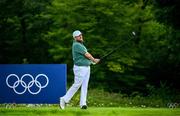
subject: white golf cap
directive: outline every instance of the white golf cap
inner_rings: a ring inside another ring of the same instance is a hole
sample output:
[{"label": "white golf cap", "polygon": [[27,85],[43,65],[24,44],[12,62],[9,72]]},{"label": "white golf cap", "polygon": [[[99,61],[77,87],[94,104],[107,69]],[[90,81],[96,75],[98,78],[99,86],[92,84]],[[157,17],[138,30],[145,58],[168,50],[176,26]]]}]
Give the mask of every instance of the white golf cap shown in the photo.
[{"label": "white golf cap", "polygon": [[73,32],[73,38],[75,38],[77,36],[81,35],[82,33],[78,30],[77,30]]}]

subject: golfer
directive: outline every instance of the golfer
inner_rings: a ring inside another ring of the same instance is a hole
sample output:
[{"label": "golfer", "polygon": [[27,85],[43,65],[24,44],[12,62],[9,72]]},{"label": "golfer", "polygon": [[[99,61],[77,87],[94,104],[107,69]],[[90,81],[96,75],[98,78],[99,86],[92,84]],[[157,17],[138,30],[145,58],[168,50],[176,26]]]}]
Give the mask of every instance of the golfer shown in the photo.
[{"label": "golfer", "polygon": [[72,53],[74,64],[73,70],[74,74],[74,81],[73,85],[72,85],[64,96],[60,98],[60,107],[61,109],[65,109],[65,107],[66,103],[70,103],[69,102],[73,96],[81,86],[80,101],[80,108],[83,109],[87,109],[87,104],[86,102],[87,98],[88,84],[90,76],[90,65],[92,64],[96,64],[101,60],[96,58],[95,58],[89,53],[88,52],[86,48],[83,44],[83,38],[82,33],[78,30],[77,30],[72,33],[74,39],[72,47]]}]

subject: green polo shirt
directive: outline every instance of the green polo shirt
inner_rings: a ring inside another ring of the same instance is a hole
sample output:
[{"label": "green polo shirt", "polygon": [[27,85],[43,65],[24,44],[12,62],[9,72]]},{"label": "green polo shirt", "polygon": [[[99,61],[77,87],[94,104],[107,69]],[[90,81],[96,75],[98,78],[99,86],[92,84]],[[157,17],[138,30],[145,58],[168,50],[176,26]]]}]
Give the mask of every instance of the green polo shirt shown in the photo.
[{"label": "green polo shirt", "polygon": [[80,66],[89,66],[91,63],[91,61],[85,57],[85,54],[87,51],[86,47],[81,43],[76,41],[73,41],[72,49],[72,53],[74,64]]}]

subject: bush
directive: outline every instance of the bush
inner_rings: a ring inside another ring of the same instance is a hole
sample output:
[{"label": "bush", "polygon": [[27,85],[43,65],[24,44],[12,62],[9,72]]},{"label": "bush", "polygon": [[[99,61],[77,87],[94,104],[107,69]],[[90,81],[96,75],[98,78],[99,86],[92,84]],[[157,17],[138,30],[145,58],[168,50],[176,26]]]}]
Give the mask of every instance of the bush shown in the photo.
[{"label": "bush", "polygon": [[[168,101],[166,101],[160,98],[154,97],[149,97],[151,96],[145,97],[141,96],[140,94],[136,93],[136,95],[132,94],[134,95],[129,96],[125,94],[119,93],[110,93],[103,90],[96,89],[90,90],[89,89],[88,96],[88,102],[87,100],[88,106],[103,107],[167,107]],[[73,98],[69,105],[72,106],[77,106],[79,105],[79,101],[80,95],[78,92]]]}]

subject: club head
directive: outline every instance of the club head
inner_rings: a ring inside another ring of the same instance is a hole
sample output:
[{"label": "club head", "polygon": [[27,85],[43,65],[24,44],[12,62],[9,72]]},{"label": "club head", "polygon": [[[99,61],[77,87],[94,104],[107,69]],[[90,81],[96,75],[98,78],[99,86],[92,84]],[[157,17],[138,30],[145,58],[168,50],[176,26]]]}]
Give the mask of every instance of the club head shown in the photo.
[{"label": "club head", "polygon": [[132,34],[135,36],[136,36],[136,34],[133,30]]},{"label": "club head", "polygon": [[135,31],[132,31],[131,36],[132,38],[136,38],[136,34]]}]

